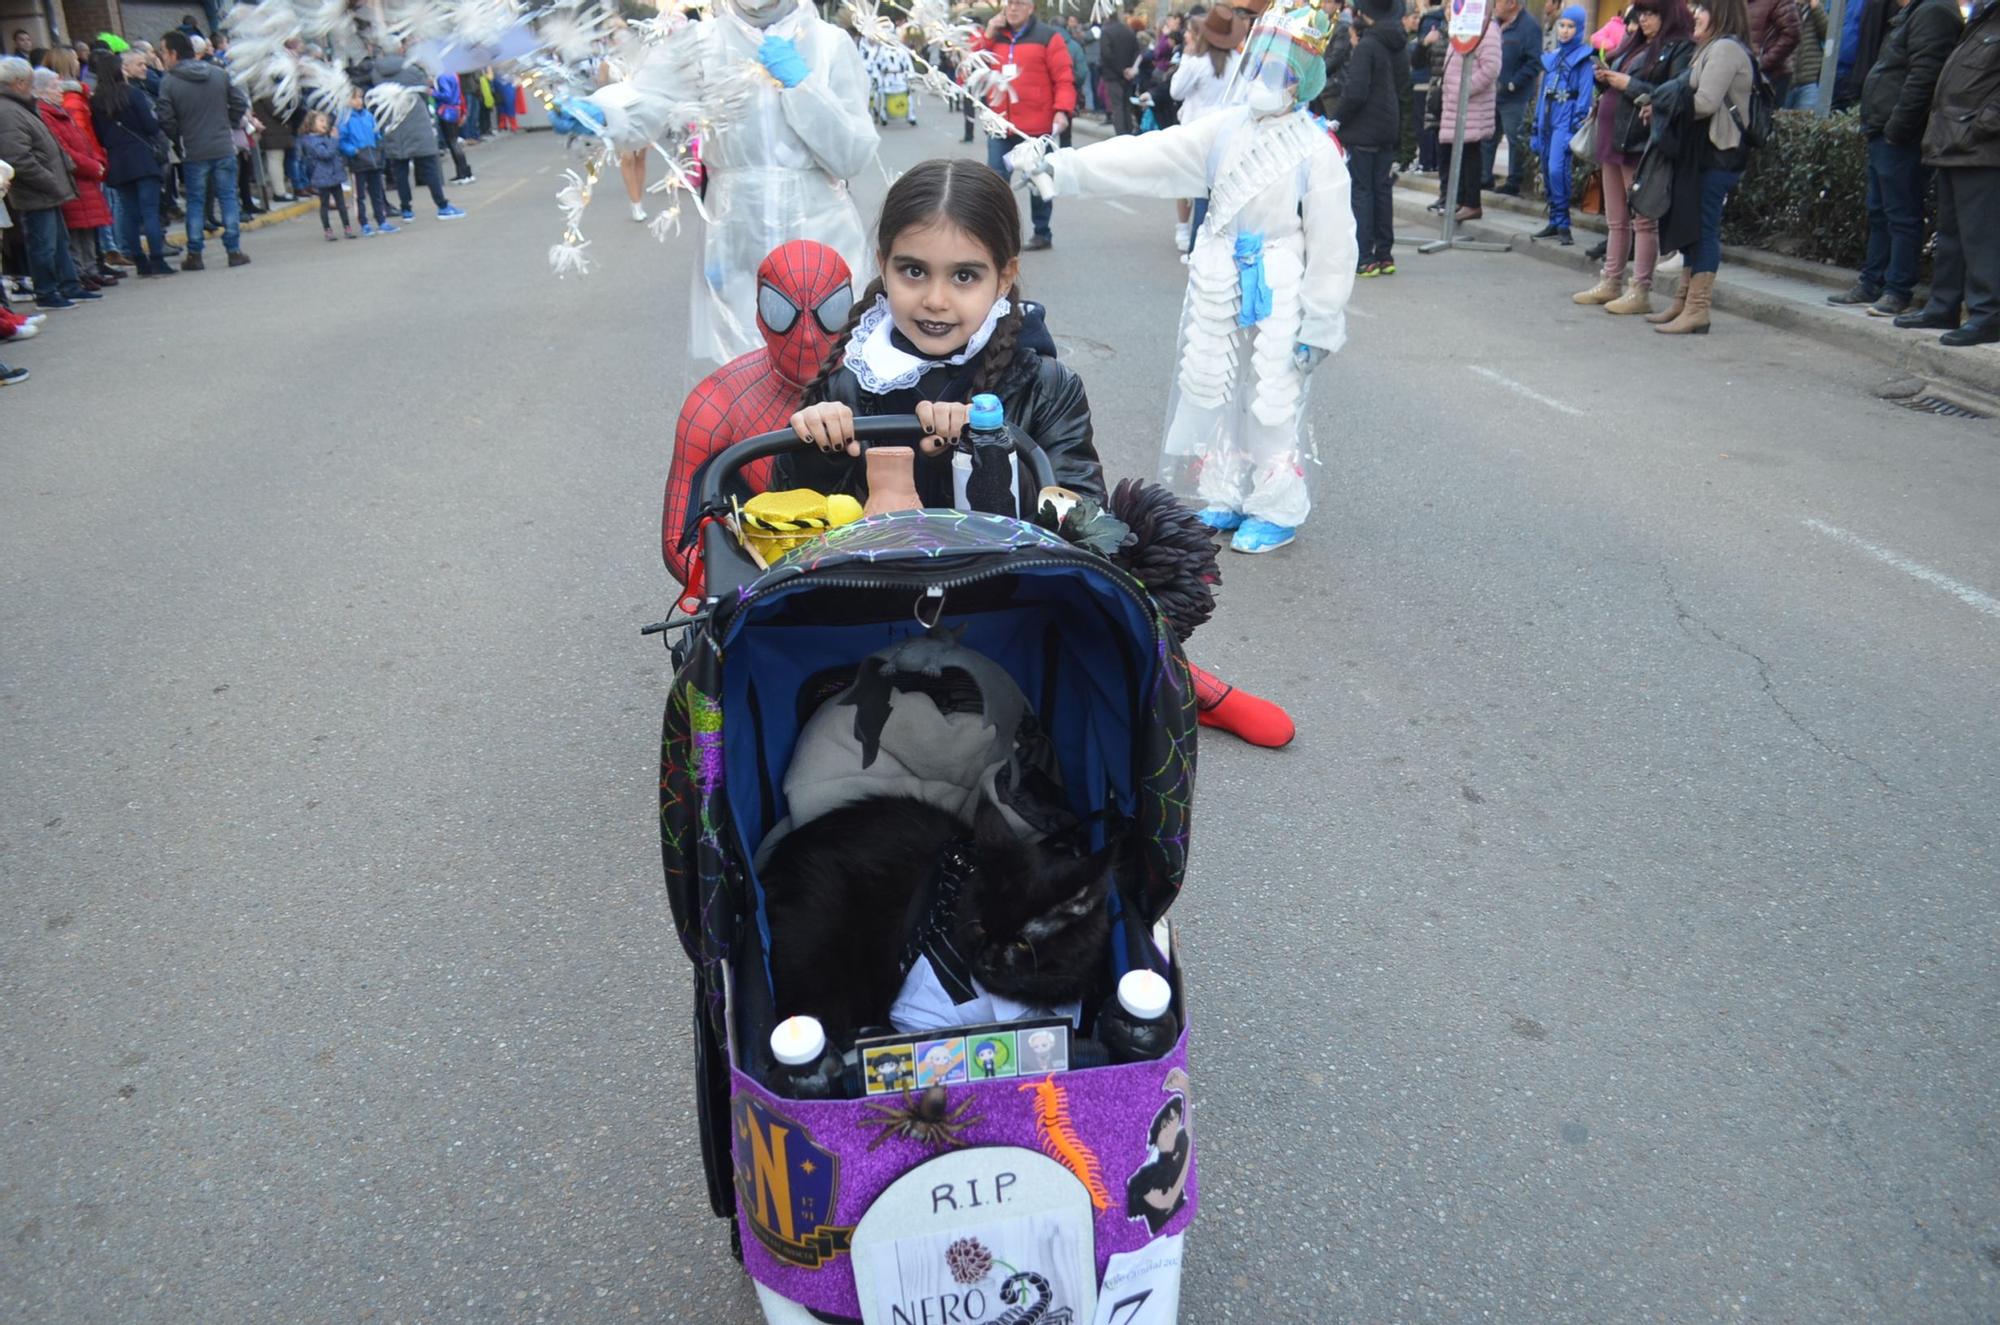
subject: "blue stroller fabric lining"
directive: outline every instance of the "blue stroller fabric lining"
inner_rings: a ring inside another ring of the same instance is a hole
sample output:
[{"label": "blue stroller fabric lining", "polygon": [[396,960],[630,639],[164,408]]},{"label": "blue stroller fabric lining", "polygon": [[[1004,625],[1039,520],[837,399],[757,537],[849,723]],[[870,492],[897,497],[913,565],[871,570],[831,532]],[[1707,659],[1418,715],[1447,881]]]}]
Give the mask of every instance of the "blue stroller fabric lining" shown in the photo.
[{"label": "blue stroller fabric lining", "polygon": [[[1104,577],[1073,566],[1024,567],[1016,574],[1011,606],[957,616],[946,610],[944,625],[965,631],[961,641],[1007,670],[1035,708],[1056,756],[1073,813],[1125,819],[1135,813],[1134,724],[1162,666],[1152,617],[1139,601]],[[739,853],[752,889],[752,907],[763,953],[769,953],[770,935],[752,854],[771,827],[790,811],[781,788],[802,728],[797,696],[831,664],[859,660],[925,629],[910,616],[857,624],[795,624],[785,621],[788,593],[774,593],[745,610],[728,633],[723,671],[723,777]],[[1128,966],[1123,927],[1114,923],[1114,958],[1120,973]],[[1105,824],[1099,817],[1090,829],[1091,845],[1102,845]],[[880,590],[885,601],[918,590]],[[1113,891],[1114,922],[1122,907]]]}]

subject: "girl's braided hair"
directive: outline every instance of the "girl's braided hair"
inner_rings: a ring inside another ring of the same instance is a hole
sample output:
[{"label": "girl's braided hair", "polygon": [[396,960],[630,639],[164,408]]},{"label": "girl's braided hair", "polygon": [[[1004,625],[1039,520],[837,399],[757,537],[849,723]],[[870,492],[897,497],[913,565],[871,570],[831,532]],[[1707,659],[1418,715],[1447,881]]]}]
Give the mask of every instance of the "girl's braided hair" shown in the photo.
[{"label": "girl's braided hair", "polygon": [[[1002,177],[985,165],[963,158],[926,160],[903,175],[889,190],[875,234],[878,266],[888,263],[895,239],[907,229],[944,219],[975,238],[988,250],[998,272],[1014,264],[1020,253],[1019,216],[1012,191]],[[1023,318],[1019,283],[1006,292],[1011,308],[997,323],[985,349],[973,393],[996,391],[1013,367]],[[884,280],[878,275],[855,302],[818,373],[806,386],[804,404],[824,402],[827,384],[843,365],[845,352],[859,321],[884,291]]]}]

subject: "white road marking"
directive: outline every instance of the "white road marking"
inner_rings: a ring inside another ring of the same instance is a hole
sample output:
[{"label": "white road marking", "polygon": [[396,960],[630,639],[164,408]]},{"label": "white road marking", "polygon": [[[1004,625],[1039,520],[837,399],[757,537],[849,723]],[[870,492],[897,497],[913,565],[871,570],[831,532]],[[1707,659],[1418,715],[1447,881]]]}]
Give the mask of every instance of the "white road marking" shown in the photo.
[{"label": "white road marking", "polygon": [[1348,305],[1345,310],[1346,314],[1352,316],[1365,320],[1372,319],[1375,315],[1365,310],[1352,305]]},{"label": "white road marking", "polygon": [[1490,380],[1515,394],[1572,417],[1584,417],[1585,411],[1539,392],[1496,371],[1482,366],[1468,365],[1470,371]]},{"label": "white road marking", "polygon": [[1951,578],[1941,572],[1843,529],[1814,518],[1807,517],[1800,520],[1805,526],[1867,554],[1880,562],[1947,593],[1989,617],[2000,618],[2000,600]]},{"label": "white road marking", "polygon": [[1109,207],[1128,215],[1137,215],[1136,211],[1130,207],[1116,200],[1110,199],[1104,199],[1104,204]]},{"label": "white road marking", "polygon": [[511,183],[483,197],[472,204],[472,209],[476,209],[494,201],[526,183],[526,179],[517,179]]}]

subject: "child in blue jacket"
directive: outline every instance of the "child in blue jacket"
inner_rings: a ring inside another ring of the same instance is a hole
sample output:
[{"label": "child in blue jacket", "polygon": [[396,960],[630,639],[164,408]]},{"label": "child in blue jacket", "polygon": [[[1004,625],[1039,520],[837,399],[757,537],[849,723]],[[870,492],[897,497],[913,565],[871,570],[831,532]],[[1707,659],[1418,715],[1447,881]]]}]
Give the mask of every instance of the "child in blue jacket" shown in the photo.
[{"label": "child in blue jacket", "polygon": [[[389,220],[384,180],[386,155],[375,117],[366,107],[362,92],[356,89],[351,96],[349,111],[340,128],[339,149],[355,179],[355,196],[361,237],[371,236],[377,228],[384,234],[395,234],[399,228]],[[372,227],[368,220],[370,200],[374,206],[377,225]]]},{"label": "child in blue jacket", "polygon": [[1565,7],[1556,25],[1557,45],[1542,57],[1543,70],[1539,106],[1531,148],[1543,163],[1549,222],[1534,238],[1556,237],[1561,246],[1572,245],[1570,212],[1573,172],[1569,141],[1589,114],[1594,88],[1590,48],[1584,37],[1586,14],[1579,4]]}]

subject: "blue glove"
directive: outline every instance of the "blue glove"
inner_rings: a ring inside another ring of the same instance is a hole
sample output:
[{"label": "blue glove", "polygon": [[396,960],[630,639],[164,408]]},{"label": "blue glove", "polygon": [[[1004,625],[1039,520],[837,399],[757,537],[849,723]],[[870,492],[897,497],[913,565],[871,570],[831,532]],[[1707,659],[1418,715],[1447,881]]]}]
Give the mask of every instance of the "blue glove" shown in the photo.
[{"label": "blue glove", "polygon": [[606,120],[602,109],[582,98],[564,98],[549,114],[551,127],[556,131],[567,135],[598,134],[604,130]]},{"label": "blue glove", "polygon": [[774,34],[768,34],[763,37],[758,50],[758,56],[765,69],[786,88],[796,87],[807,78],[810,71],[792,40]]},{"label": "blue glove", "polygon": [[1320,363],[1328,357],[1328,351],[1319,347],[1299,343],[1295,345],[1294,356],[1300,370],[1308,375]]}]

